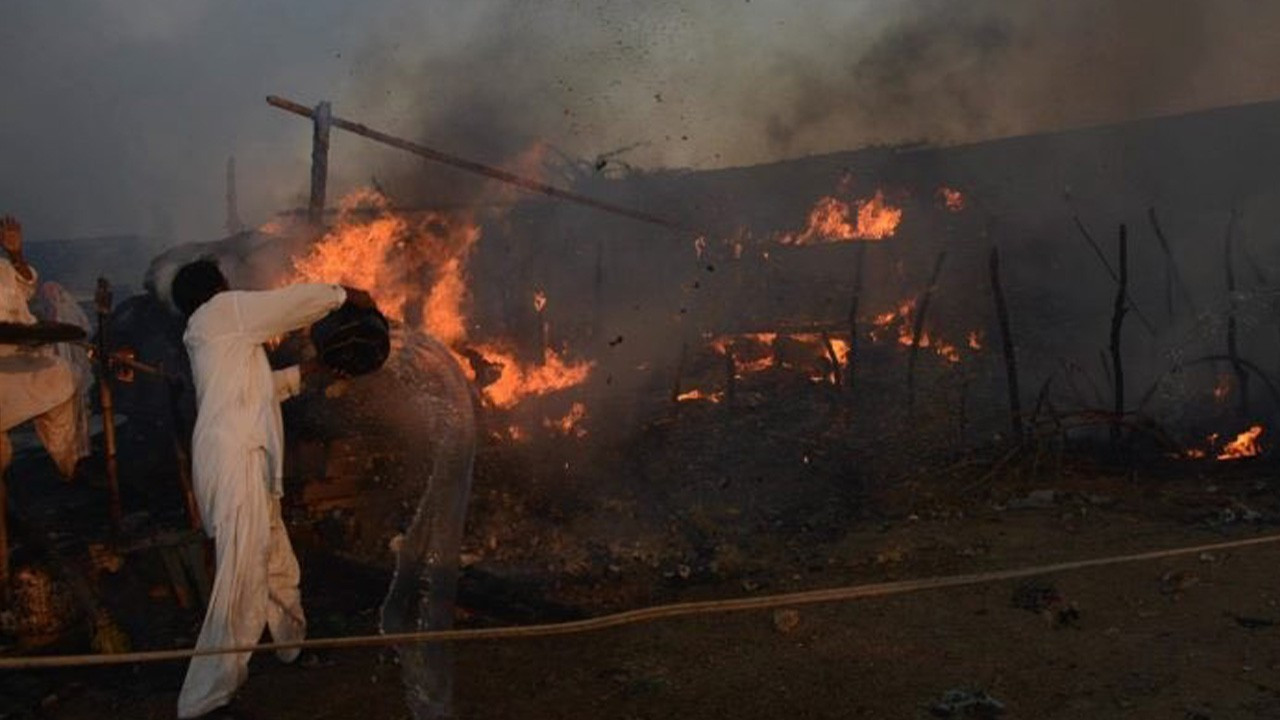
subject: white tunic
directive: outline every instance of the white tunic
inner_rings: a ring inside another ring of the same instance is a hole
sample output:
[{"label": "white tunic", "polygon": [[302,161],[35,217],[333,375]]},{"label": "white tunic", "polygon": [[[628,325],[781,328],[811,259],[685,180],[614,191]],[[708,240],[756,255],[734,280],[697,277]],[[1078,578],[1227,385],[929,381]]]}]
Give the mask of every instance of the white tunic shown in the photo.
[{"label": "white tunic", "polygon": [[[0,345],[0,432],[4,432],[22,423],[41,415],[68,400],[75,391],[74,377],[68,364],[46,348],[28,348]],[[27,305],[35,292],[37,279],[33,270],[31,279],[23,278],[7,258],[0,258],[0,322],[21,323],[27,324],[37,322]]]},{"label": "white tunic", "polygon": [[193,438],[193,485],[206,529],[213,536],[253,489],[247,484],[261,479],[243,477],[246,460],[256,448],[266,451],[268,493],[280,496],[284,442],[280,401],[297,393],[300,382],[298,367],[272,372],[263,345],[271,339],[314,322],[345,302],[346,292],[338,285],[301,284],[270,291],[225,291],[214,296],[191,316],[183,338],[190,356],[197,397],[197,418]]}]

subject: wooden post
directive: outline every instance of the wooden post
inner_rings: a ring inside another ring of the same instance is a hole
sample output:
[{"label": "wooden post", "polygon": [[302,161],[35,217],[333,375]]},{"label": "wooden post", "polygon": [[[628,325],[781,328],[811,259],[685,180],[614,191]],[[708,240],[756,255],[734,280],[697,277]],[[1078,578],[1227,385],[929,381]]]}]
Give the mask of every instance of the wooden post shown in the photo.
[{"label": "wooden post", "polygon": [[313,138],[310,197],[308,212],[308,217],[313,226],[320,227],[323,223],[326,199],[327,167],[331,118],[331,105],[328,101],[319,103],[312,114],[313,124]]},{"label": "wooden post", "polygon": [[989,261],[990,279],[998,323],[1002,341],[1002,351],[1006,373],[1007,388],[1009,393],[1010,425],[1013,439],[1017,444],[1022,444],[1024,431],[1020,403],[1020,392],[1014,340],[1012,336],[1007,307],[1000,278],[998,249],[994,246],[990,250]]},{"label": "wooden post", "polygon": [[1121,347],[1121,335],[1123,320],[1127,310],[1126,302],[1128,277],[1127,242],[1127,228],[1123,223],[1119,229],[1117,291],[1114,301],[1110,337],[1110,349],[1114,392],[1113,421],[1111,427],[1111,441],[1113,450],[1118,451],[1120,447],[1122,420],[1125,410],[1125,389]]},{"label": "wooden post", "polygon": [[859,338],[858,317],[861,296],[863,287],[864,269],[867,242],[861,240],[857,245],[855,253],[854,280],[848,320],[850,333],[849,352],[845,375],[846,384],[851,396],[855,392],[856,380],[856,366],[860,359],[858,342]]},{"label": "wooden post", "polygon": [[915,387],[915,372],[920,340],[923,334],[924,324],[934,289],[938,282],[942,268],[946,258],[945,250],[938,255],[927,287],[917,308],[908,359],[907,385],[908,397],[908,411],[914,407]]},{"label": "wooden post", "polygon": [[98,382],[104,434],[104,449],[109,495],[109,509],[113,531],[118,533],[121,529],[122,509],[119,490],[113,403],[111,385],[111,363],[108,351],[109,317],[112,305],[112,294],[107,278],[100,277],[97,282],[95,301],[98,319],[97,363],[99,374]]}]

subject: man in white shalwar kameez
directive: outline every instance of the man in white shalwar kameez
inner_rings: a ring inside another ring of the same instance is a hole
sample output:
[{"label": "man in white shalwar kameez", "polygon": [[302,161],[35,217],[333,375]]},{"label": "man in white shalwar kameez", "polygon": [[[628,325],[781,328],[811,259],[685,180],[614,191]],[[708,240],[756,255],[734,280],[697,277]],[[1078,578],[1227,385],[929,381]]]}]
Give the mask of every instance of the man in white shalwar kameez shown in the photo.
[{"label": "man in white shalwar kameez", "polygon": [[[33,421],[38,436],[64,477],[70,478],[81,455],[76,445],[74,408],[75,382],[70,366],[47,347],[31,348],[0,345],[0,476],[6,471],[12,459],[13,450],[7,432],[26,421]],[[20,223],[10,216],[0,217],[0,247],[5,257],[0,257],[0,322],[30,324],[37,322],[28,304],[35,293],[38,279],[36,271],[26,261],[23,253]]]},{"label": "man in white shalwar kameez", "polygon": [[[311,324],[350,299],[355,304],[372,304],[366,293],[336,285],[300,284],[266,292],[231,291],[214,261],[202,260],[183,267],[173,281],[173,301],[188,318],[184,339],[189,354],[198,401],[192,453],[194,489],[206,531],[215,539],[217,565],[207,613],[196,647],[209,648],[257,644],[266,626],[275,642],[302,640],[306,625],[299,594],[299,568],[281,518],[280,501],[284,442],[280,402],[300,392],[303,372],[310,372],[314,365],[271,371],[263,345],[268,340]],[[246,678],[249,653],[198,656],[192,659],[178,701],[178,718],[196,718],[227,704]],[[298,655],[298,649],[278,651],[281,661],[292,662]]]}]

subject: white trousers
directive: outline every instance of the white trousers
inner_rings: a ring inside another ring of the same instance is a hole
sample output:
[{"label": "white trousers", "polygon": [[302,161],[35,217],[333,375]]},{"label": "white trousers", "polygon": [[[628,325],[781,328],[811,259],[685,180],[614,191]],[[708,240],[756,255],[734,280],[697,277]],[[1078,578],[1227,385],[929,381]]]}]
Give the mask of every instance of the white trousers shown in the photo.
[{"label": "white trousers", "polygon": [[[207,613],[196,645],[197,649],[253,645],[261,639],[264,627],[269,628],[273,640],[284,642],[304,639],[306,623],[299,592],[300,571],[281,518],[279,499],[267,491],[270,470],[263,450],[249,453],[243,478],[221,478],[232,484],[243,482],[243,498],[214,528],[217,566]],[[227,704],[247,677],[250,652],[200,656],[192,659],[178,699],[178,718],[194,718]],[[298,649],[277,651],[279,659],[290,663],[300,654]]]},{"label": "white trousers", "polygon": [[[87,446],[82,453],[78,432],[81,421],[87,421],[80,406],[80,396],[73,394],[70,398],[34,418],[33,422],[37,434],[49,454],[64,477],[71,478],[79,458],[87,456]],[[12,461],[13,449],[6,432],[0,432],[0,473],[4,472]],[[87,437],[87,423],[85,429]]]}]

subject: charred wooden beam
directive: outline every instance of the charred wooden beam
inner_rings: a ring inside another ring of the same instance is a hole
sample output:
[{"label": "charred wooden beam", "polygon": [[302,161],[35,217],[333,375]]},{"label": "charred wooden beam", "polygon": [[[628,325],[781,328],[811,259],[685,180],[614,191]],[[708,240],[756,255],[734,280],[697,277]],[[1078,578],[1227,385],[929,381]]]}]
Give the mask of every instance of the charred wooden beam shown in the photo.
[{"label": "charred wooden beam", "polygon": [[1014,340],[1012,334],[1007,306],[1000,277],[998,248],[992,246],[989,256],[990,280],[998,324],[1001,335],[1002,354],[1005,368],[1010,412],[1010,427],[1014,441],[1020,445],[1023,441],[1023,424],[1020,400],[1019,380]]},{"label": "charred wooden beam", "polygon": [[915,369],[917,362],[920,340],[923,334],[924,325],[934,289],[938,282],[947,254],[945,250],[940,252],[936,260],[927,286],[924,291],[918,308],[913,326],[912,338],[908,358],[907,384],[908,400],[908,410],[914,408],[915,388]]},{"label": "charred wooden beam", "polygon": [[[530,191],[624,217],[677,230],[692,230],[682,225],[650,213],[635,210],[586,196],[538,181],[523,177],[502,169],[469,160],[390,135],[358,123],[330,115],[328,125],[410,153],[431,161],[440,163],[502,182]],[[301,104],[275,96],[268,96],[267,101],[270,105],[314,120],[318,112]]]},{"label": "charred wooden beam", "polygon": [[1125,388],[1121,340],[1124,317],[1127,311],[1128,281],[1127,229],[1123,223],[1119,229],[1117,292],[1114,300],[1110,336],[1110,349],[1114,394],[1113,412],[1114,420],[1111,426],[1111,439],[1113,450],[1119,451],[1120,447],[1122,423],[1125,409]]}]

